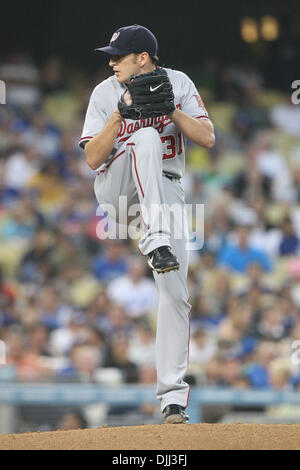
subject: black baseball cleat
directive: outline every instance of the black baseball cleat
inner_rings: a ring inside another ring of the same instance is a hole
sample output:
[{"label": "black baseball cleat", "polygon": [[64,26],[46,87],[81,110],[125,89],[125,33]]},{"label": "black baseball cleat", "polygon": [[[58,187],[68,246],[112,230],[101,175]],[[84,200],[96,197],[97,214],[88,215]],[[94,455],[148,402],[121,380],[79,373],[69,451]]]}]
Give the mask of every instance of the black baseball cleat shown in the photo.
[{"label": "black baseball cleat", "polygon": [[188,422],[189,421],[189,417],[185,412],[185,408],[179,405],[175,404],[171,404],[166,407],[163,411],[164,416],[165,418],[164,423],[167,424],[183,424]]},{"label": "black baseball cleat", "polygon": [[159,273],[163,273],[179,269],[179,263],[177,258],[172,253],[169,246],[161,246],[148,254],[148,263],[151,269]]}]

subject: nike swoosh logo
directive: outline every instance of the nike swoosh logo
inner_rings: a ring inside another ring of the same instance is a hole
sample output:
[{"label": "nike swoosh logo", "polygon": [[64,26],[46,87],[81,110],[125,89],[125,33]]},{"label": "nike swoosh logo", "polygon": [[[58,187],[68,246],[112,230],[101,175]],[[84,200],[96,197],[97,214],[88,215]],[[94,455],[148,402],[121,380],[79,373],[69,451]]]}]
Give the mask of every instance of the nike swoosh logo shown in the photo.
[{"label": "nike swoosh logo", "polygon": [[150,91],[153,92],[163,85],[163,83],[159,84],[158,86],[154,87],[150,86]]}]

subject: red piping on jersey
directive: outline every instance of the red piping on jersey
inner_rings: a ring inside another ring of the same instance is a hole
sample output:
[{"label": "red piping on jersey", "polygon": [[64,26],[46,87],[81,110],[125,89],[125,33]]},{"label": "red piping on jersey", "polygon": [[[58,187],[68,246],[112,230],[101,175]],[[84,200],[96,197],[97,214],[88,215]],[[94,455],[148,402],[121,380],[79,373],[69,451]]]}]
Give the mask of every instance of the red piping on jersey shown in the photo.
[{"label": "red piping on jersey", "polygon": [[135,171],[137,176],[138,182],[142,193],[143,199],[144,197],[144,193],[140,180],[137,168],[136,161],[136,155],[133,149],[132,148],[132,152],[134,157],[134,161]]},{"label": "red piping on jersey", "polygon": [[97,174],[98,176],[100,173],[104,173],[109,166],[120,156],[125,153],[125,150],[124,150],[121,152],[113,158],[111,162],[109,162],[107,166],[102,170],[98,171]]},{"label": "red piping on jersey", "polygon": [[84,137],[79,140],[79,142],[86,140],[89,140],[95,137],[91,136],[86,136],[88,137]]},{"label": "red piping on jersey", "polygon": [[130,138],[132,136],[129,136],[119,139],[118,143],[124,142]]},{"label": "red piping on jersey", "polygon": [[196,119],[204,118],[209,119],[211,119],[209,117],[205,115],[200,115],[202,116],[197,116]]}]

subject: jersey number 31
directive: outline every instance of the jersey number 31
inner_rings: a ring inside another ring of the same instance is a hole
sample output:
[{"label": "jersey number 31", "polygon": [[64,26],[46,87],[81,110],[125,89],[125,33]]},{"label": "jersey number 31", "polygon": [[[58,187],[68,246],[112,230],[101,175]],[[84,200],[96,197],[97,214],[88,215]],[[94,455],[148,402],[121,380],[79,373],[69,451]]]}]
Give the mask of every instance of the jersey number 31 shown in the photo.
[{"label": "jersey number 31", "polygon": [[178,135],[178,152],[176,152],[176,140],[174,135],[165,136],[161,138],[162,143],[168,143],[168,144],[165,149],[169,152],[163,154],[163,159],[169,159],[174,158],[178,153],[178,155],[182,154],[182,135],[180,132]]}]

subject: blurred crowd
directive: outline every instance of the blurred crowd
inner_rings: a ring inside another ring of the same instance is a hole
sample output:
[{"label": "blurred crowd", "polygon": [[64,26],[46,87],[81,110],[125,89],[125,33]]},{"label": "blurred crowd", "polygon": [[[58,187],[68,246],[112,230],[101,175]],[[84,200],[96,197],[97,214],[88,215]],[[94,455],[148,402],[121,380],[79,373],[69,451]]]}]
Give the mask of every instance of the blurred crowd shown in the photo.
[{"label": "blurred crowd", "polygon": [[[7,345],[7,361],[20,381],[82,381],[106,384],[129,383],[155,383],[155,340],[157,291],[150,271],[131,240],[98,240],[97,227],[100,219],[93,190],[94,173],[86,164],[84,154],[78,145],[90,93],[94,86],[111,72],[100,69],[96,76],[80,81],[67,74],[59,58],[50,58],[38,69],[27,56],[15,55],[0,65],[0,78],[7,83],[7,104],[0,107],[0,337]],[[204,233],[197,232],[190,255],[189,286],[192,305],[189,363],[187,379],[191,384],[244,388],[300,389],[300,370],[296,360],[291,360],[294,341],[300,338],[300,106],[293,105],[290,96],[265,88],[263,76],[250,64],[228,67],[218,85],[213,79],[213,66],[207,63],[199,90],[215,126],[217,144],[209,151],[188,143],[186,175],[183,180],[187,204],[204,204]],[[144,412],[152,412],[151,406]]]}]

